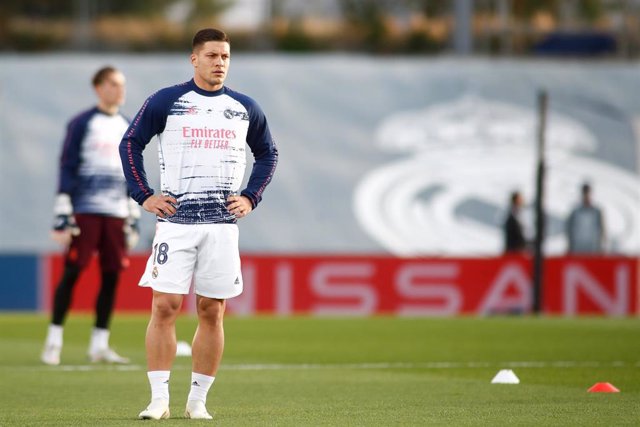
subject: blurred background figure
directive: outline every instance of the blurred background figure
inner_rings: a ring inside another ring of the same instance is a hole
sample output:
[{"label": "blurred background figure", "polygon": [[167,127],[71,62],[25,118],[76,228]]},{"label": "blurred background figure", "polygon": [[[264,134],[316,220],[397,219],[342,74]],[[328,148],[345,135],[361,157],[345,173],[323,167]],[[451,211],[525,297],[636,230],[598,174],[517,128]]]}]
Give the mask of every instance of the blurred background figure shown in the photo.
[{"label": "blurred background figure", "polygon": [[567,234],[570,254],[595,254],[604,252],[605,230],[602,210],[594,205],[592,201],[592,189],[590,183],[584,183],[581,188],[581,203],[573,209],[567,221]]},{"label": "blurred background figure", "polygon": [[518,191],[513,191],[510,196],[510,206],[509,211],[503,226],[505,246],[504,253],[521,253],[527,251],[527,243],[521,218],[521,213],[524,202],[522,194]]},{"label": "blurred background figure", "polygon": [[88,355],[91,362],[128,363],[128,359],[119,355],[109,347],[109,324],[114,304],[116,289],[120,272],[127,264],[126,251],[128,243],[131,248],[137,241],[137,223],[140,213],[136,203],[129,199],[119,157],[118,147],[123,134],[127,129],[130,121],[118,112],[125,99],[125,76],[114,67],[106,66],[97,71],[92,81],[98,101],[97,105],[75,116],[68,124],[60,159],[58,192],[54,206],[55,223],[51,237],[66,249],[64,272],[55,292],[52,317],[41,358],[42,362],[49,365],[59,365],[63,340],[63,324],[71,303],[72,293],[81,273],[97,251],[100,255],[101,286],[95,305],[96,319],[89,346]]}]

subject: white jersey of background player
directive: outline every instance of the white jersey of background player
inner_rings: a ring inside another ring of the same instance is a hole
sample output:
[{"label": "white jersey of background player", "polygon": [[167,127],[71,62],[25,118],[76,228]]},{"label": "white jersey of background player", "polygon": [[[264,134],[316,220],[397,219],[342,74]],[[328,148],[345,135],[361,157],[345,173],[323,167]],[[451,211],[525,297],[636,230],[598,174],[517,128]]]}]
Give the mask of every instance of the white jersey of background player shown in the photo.
[{"label": "white jersey of background player", "polygon": [[[158,220],[152,253],[140,283],[153,289],[153,308],[146,338],[148,374],[152,395],[150,404],[138,417],[145,419],[156,419],[169,417],[169,397],[168,382],[172,363],[176,353],[175,324],[184,294],[188,294],[193,281],[199,324],[193,342],[192,386],[188,397],[185,415],[189,418],[211,418],[205,407],[207,393],[214,380],[222,355],[224,336],[222,324],[226,299],[242,293],[242,284],[236,220],[245,216],[257,206],[275,171],[278,153],[262,110],[251,98],[224,86],[230,58],[230,44],[225,32],[206,28],[194,36],[191,62],[194,68],[194,80],[158,91],[147,99],[122,139],[120,153],[131,196],[148,211],[158,215]],[[151,139],[157,135],[161,176],[161,194],[156,196],[146,180],[142,152]],[[239,192],[245,171],[245,146],[250,148],[255,160],[247,186]]]}]

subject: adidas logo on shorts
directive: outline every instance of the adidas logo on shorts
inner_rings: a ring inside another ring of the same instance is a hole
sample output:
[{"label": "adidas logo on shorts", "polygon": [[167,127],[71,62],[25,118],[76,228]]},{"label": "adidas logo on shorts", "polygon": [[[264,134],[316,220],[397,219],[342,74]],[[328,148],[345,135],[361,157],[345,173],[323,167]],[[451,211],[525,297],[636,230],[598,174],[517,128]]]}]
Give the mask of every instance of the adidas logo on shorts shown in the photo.
[{"label": "adidas logo on shorts", "polygon": [[240,284],[239,277],[236,277],[235,282],[234,280],[234,285],[238,285]]}]

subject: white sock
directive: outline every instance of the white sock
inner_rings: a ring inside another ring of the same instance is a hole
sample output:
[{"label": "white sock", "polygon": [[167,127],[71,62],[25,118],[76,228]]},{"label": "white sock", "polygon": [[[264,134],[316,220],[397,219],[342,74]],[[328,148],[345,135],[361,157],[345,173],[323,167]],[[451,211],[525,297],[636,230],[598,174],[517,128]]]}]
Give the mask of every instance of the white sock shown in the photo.
[{"label": "white sock", "polygon": [[207,395],[210,388],[215,380],[215,377],[205,375],[197,373],[192,372],[191,385],[190,392],[188,396],[188,401],[195,400],[200,400],[206,403]]},{"label": "white sock", "polygon": [[63,326],[59,325],[50,324],[48,328],[47,336],[46,341],[46,345],[51,346],[57,347],[61,348],[63,344]]},{"label": "white sock", "polygon": [[97,328],[93,328],[91,335],[90,343],[89,348],[89,353],[93,353],[104,350],[108,349],[109,345],[109,337],[110,333],[108,329]]},{"label": "white sock", "polygon": [[169,400],[169,385],[170,371],[148,371],[147,374],[151,388],[151,400],[162,399]]}]

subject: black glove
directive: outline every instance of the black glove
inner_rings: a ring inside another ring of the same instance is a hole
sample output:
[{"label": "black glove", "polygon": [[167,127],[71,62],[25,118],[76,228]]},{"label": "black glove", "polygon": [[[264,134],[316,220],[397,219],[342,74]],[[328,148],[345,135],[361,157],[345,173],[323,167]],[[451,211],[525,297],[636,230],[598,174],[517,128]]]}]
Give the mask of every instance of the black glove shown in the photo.
[{"label": "black glove", "polygon": [[52,235],[52,239],[64,246],[67,246],[71,242],[72,236],[76,236],[80,234],[80,229],[77,224],[73,215],[73,209],[70,197],[68,194],[60,193],[56,198],[53,209],[55,217]]}]

